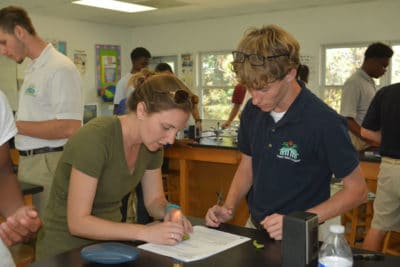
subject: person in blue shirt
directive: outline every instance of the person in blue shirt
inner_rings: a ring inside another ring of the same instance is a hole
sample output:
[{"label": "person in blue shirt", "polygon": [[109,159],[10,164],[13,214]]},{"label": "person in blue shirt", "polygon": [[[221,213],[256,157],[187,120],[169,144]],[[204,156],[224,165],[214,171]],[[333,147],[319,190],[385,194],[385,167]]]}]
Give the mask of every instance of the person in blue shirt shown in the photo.
[{"label": "person in blue shirt", "polygon": [[[232,218],[242,198],[247,197],[250,216],[246,226],[266,231],[271,238],[278,240],[282,239],[283,223],[283,216],[294,211],[305,211],[317,214],[320,223],[359,205],[366,200],[367,188],[359,166],[358,154],[352,146],[347,130],[346,121],[307,89],[304,83],[296,79],[297,69],[299,65],[299,44],[292,35],[276,25],[271,25],[260,28],[253,28],[248,30],[233,53],[233,66],[240,82],[248,88],[252,98],[246,105],[241,116],[238,137],[238,148],[241,152],[241,161],[232,181],[227,197],[223,205],[215,205],[208,210],[205,220],[208,226],[216,227]],[[343,189],[330,198],[330,184],[332,175],[343,180]]]}]

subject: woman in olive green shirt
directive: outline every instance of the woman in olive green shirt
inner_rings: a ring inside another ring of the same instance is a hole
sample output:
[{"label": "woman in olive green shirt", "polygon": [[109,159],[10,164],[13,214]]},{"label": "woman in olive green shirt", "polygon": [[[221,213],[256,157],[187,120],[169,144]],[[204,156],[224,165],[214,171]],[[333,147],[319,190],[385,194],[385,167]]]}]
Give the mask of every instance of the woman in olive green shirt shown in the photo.
[{"label": "woman in olive green shirt", "polygon": [[[173,143],[177,132],[185,126],[190,114],[192,107],[190,90],[174,76],[157,75],[144,79],[139,72],[137,85],[128,100],[129,114],[116,117],[105,117],[94,119],[79,130],[67,143],[57,168],[50,195],[49,203],[45,211],[43,227],[38,236],[36,251],[37,259],[57,254],[99,240],[142,240],[148,242],[173,245],[180,242],[184,234],[192,231],[191,223],[183,216],[178,206],[168,204],[163,191],[161,173],[161,168],[164,145]],[[121,223],[120,200],[137,185],[140,180],[142,185],[145,205],[151,216],[156,219],[164,219],[163,222],[150,225],[145,225]]]}]

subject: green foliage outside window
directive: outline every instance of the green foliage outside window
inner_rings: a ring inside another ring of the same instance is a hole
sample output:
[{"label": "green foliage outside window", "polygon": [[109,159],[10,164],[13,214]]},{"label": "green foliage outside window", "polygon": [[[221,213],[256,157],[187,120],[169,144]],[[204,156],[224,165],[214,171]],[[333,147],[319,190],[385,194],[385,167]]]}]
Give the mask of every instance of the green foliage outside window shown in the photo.
[{"label": "green foliage outside window", "polygon": [[325,68],[326,72],[325,79],[325,86],[339,86],[343,85],[347,78],[351,76],[362,64],[365,47],[360,48],[359,47],[355,48],[338,48],[326,49],[326,57]]},{"label": "green foliage outside window", "polygon": [[202,111],[204,119],[217,120],[226,120],[232,107],[231,100],[233,89],[237,82],[234,74],[231,68],[232,57],[231,52],[220,52],[218,53],[208,53],[200,55],[200,60],[201,74],[200,83],[202,94]]},{"label": "green foliage outside window", "polygon": [[340,112],[340,105],[342,93],[343,85],[346,80],[362,65],[364,54],[366,47],[343,47],[341,48],[329,48],[325,49],[325,72],[324,83],[325,87],[323,93],[323,101],[338,112]]}]

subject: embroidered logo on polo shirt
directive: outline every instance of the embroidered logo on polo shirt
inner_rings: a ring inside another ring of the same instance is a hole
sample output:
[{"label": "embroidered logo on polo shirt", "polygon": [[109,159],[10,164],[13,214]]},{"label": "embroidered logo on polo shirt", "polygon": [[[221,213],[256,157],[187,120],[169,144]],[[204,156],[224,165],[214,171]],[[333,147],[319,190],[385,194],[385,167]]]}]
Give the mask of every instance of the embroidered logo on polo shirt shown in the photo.
[{"label": "embroidered logo on polo shirt", "polygon": [[294,162],[298,162],[300,161],[299,157],[299,153],[297,150],[297,146],[293,141],[289,140],[288,142],[284,142],[281,147],[277,156],[279,158],[286,159],[290,160]]},{"label": "embroidered logo on polo shirt", "polygon": [[36,91],[33,85],[29,85],[28,88],[25,89],[25,95],[36,96]]}]

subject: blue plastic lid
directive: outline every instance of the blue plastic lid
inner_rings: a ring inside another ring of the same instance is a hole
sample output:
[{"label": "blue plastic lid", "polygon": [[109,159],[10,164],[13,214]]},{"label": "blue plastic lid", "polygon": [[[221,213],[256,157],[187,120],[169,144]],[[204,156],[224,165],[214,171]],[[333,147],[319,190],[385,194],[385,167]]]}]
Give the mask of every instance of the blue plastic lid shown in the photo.
[{"label": "blue plastic lid", "polygon": [[122,263],[130,261],[134,261],[139,255],[139,250],[135,247],[120,243],[114,242],[108,242],[106,243],[101,243],[88,246],[83,248],[80,253],[82,258],[88,261],[104,264],[115,264]]}]

